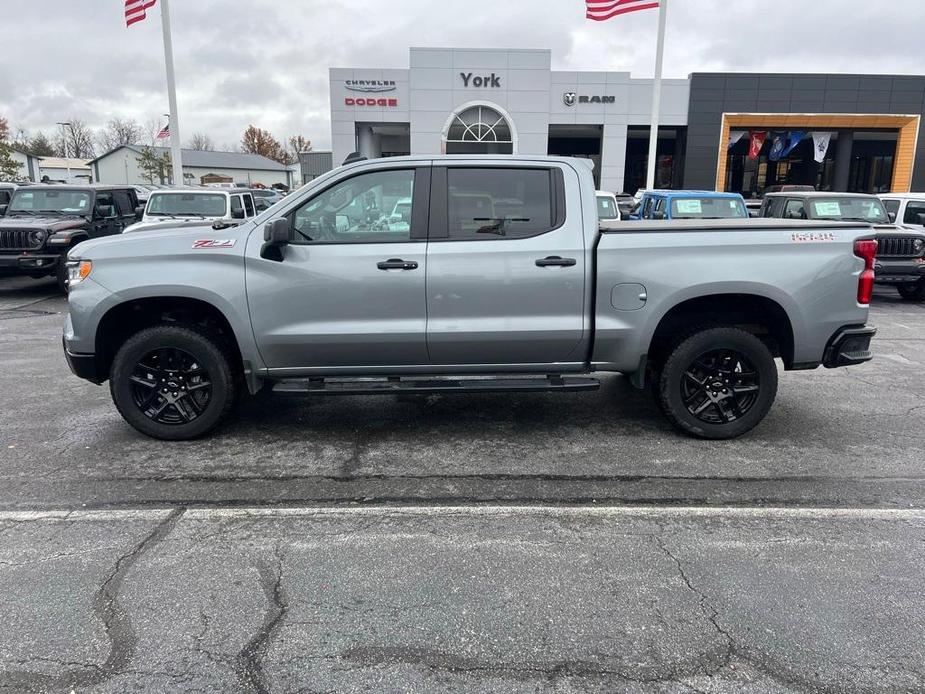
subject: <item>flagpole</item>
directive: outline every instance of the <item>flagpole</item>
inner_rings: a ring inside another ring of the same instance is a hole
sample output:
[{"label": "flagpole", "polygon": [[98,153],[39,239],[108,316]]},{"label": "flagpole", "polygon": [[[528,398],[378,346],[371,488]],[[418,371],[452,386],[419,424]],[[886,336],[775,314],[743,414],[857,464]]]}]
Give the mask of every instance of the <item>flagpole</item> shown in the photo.
[{"label": "flagpole", "polygon": [[649,145],[646,188],[650,190],[654,189],[657,160],[657,148],[660,111],[662,71],[668,0],[662,0],[659,4],[658,32],[653,90]]},{"label": "flagpole", "polygon": [[162,31],[164,47],[170,117],[169,130],[172,168],[174,185],[182,185],[184,182],[182,170],[182,157],[176,93],[170,19],[169,14],[169,0],[161,0]]}]

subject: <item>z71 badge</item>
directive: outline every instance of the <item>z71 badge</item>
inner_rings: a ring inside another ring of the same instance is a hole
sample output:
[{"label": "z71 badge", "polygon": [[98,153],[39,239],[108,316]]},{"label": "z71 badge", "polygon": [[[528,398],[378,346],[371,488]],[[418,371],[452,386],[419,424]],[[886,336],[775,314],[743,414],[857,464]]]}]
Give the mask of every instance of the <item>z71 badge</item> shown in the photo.
[{"label": "z71 badge", "polygon": [[194,249],[232,248],[235,245],[236,239],[199,239],[201,240],[196,240],[192,246],[193,250]]}]

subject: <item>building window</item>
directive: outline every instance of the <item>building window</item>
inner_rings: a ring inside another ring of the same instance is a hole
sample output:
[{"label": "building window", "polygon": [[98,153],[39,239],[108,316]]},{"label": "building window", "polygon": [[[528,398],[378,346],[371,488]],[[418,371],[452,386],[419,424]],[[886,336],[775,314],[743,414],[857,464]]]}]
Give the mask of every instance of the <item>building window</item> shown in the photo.
[{"label": "building window", "polygon": [[513,130],[507,118],[496,109],[486,105],[473,105],[458,112],[452,117],[445,134],[445,148],[447,154],[510,154],[514,152],[514,141]]}]

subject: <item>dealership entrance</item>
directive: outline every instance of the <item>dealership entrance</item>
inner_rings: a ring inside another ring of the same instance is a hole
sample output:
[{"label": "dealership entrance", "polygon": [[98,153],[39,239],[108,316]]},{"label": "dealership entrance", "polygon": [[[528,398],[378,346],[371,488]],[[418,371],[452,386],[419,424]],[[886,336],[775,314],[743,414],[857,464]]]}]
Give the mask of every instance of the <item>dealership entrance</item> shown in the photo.
[{"label": "dealership entrance", "polygon": [[[779,184],[811,185],[818,190],[848,192],[875,193],[909,191],[920,116],[873,115],[765,114],[724,114],[716,189],[742,193],[746,197],[759,197],[767,187]],[[801,132],[806,136],[787,155],[776,161],[771,161],[772,135],[774,133]],[[817,162],[812,131],[831,133],[831,139],[822,162]],[[750,142],[748,131],[767,132],[768,136],[755,159],[749,156]],[[745,134],[730,148],[728,144],[732,130],[741,130]]]}]

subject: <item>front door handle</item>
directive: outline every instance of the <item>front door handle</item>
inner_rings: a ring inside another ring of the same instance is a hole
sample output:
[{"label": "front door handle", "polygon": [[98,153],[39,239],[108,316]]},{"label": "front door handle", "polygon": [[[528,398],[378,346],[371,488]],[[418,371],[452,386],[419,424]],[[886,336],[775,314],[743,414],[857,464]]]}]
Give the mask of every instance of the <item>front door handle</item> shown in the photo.
[{"label": "front door handle", "polygon": [[393,269],[406,270],[413,270],[418,268],[418,263],[414,261],[405,261],[401,259],[393,258],[388,260],[377,263],[377,268],[381,270],[389,270]]},{"label": "front door handle", "polygon": [[536,260],[535,262],[536,266],[541,267],[559,266],[566,267],[576,266],[577,262],[575,258],[563,258],[559,256],[550,256],[545,258]]}]

